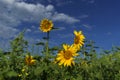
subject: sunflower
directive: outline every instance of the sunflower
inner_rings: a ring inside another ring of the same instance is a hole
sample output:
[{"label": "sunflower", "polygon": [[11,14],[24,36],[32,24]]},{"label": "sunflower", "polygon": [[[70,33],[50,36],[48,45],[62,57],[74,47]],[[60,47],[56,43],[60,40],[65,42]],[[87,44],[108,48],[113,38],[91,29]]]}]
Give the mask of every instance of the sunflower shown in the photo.
[{"label": "sunflower", "polygon": [[82,45],[83,47],[85,37],[82,33],[82,31],[77,32],[75,29],[74,34],[75,35],[74,42],[74,47],[75,45],[78,50],[79,50]]},{"label": "sunflower", "polygon": [[66,44],[63,44],[63,46],[64,50],[62,50],[59,52],[58,53],[56,60],[59,64],[60,65],[64,64],[64,66],[72,66],[72,63],[74,65],[75,64],[74,61],[74,57],[78,55],[76,52],[77,50],[76,49],[72,44],[71,46]]},{"label": "sunflower", "polygon": [[29,65],[33,65],[34,64],[36,60],[32,58],[34,57],[32,56],[26,55],[25,60],[26,64]]},{"label": "sunflower", "polygon": [[53,26],[53,25],[52,21],[47,19],[43,19],[40,24],[40,30],[44,32],[47,32],[51,30]]}]

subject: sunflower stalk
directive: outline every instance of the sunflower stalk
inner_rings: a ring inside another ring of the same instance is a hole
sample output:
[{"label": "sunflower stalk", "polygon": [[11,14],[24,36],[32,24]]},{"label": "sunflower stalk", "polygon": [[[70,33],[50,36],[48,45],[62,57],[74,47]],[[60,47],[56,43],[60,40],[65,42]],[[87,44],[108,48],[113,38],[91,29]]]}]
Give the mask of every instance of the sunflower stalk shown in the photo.
[{"label": "sunflower stalk", "polygon": [[49,54],[49,32],[47,32],[47,36],[46,45],[46,58],[48,58]]}]

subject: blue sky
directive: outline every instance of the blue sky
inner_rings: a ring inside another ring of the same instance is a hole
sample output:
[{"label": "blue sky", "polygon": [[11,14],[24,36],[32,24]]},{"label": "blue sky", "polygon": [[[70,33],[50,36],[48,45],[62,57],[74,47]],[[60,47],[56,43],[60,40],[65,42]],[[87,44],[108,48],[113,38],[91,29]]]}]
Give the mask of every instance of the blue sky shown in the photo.
[{"label": "blue sky", "polygon": [[112,46],[120,46],[120,26],[120,4],[119,6],[120,1],[118,0],[0,0],[0,29],[1,27],[0,34],[0,48],[7,49],[9,48],[9,41],[13,39],[20,32],[24,29],[26,29],[25,38],[27,40],[31,43],[33,44],[43,40],[41,38],[47,34],[41,32],[39,29],[39,25],[40,21],[44,18],[47,18],[52,20],[54,24],[54,27],[60,28],[60,30],[52,31],[50,34],[50,45],[55,46],[59,45],[64,42],[65,43],[72,44],[74,36],[73,33],[74,30],[82,30],[84,35],[86,36],[86,40],[94,40],[92,41],[96,42],[95,45],[101,47],[99,48],[107,49],[111,49]]}]

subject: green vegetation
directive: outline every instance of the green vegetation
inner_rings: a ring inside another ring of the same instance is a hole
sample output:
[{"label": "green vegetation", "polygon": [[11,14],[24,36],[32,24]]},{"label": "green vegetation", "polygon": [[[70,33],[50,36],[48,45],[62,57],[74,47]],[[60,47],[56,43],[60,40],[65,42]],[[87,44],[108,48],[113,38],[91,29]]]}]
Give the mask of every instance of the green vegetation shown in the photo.
[{"label": "green vegetation", "polygon": [[33,59],[36,60],[34,64],[32,65],[26,65],[25,58],[26,55],[31,55],[33,54],[29,52],[28,45],[29,43],[25,40],[24,39],[24,35],[23,37],[24,32],[21,32],[11,43],[11,51],[9,52],[2,52],[4,51],[0,50],[0,80],[119,80],[120,78],[120,47],[115,47],[110,51],[104,51],[99,54],[96,52],[96,48],[98,47],[95,47],[93,42],[91,41],[89,41],[85,42],[85,44],[78,53],[79,53],[79,56],[75,57],[75,65],[66,67],[62,66],[60,66],[56,63],[54,62],[58,51],[61,50],[61,46],[57,47],[48,48],[48,43],[45,43],[41,42],[36,44],[36,46],[41,46],[43,47],[43,51],[41,51],[41,55],[33,55]]}]

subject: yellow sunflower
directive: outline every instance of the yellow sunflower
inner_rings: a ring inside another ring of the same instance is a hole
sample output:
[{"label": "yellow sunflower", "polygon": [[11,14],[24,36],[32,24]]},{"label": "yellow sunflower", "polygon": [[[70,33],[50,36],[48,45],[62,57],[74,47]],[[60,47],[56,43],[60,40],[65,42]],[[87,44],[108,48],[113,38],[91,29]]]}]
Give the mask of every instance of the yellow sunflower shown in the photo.
[{"label": "yellow sunflower", "polygon": [[32,58],[34,57],[32,56],[26,55],[25,60],[26,64],[29,65],[33,65],[34,64],[36,60]]},{"label": "yellow sunflower", "polygon": [[47,19],[43,19],[40,24],[40,30],[44,32],[47,32],[51,30],[53,26],[53,25],[52,21]]},{"label": "yellow sunflower", "polygon": [[82,31],[77,32],[75,29],[74,34],[75,35],[74,42],[74,47],[75,45],[77,49],[80,49],[81,46],[83,46],[85,37],[82,33]]},{"label": "yellow sunflower", "polygon": [[77,50],[76,49],[72,44],[71,46],[66,44],[63,44],[63,46],[64,50],[62,50],[59,52],[58,53],[56,60],[59,64],[60,65],[64,64],[64,66],[72,66],[72,63],[74,65],[75,64],[74,61],[74,57],[78,55],[76,52]]}]

